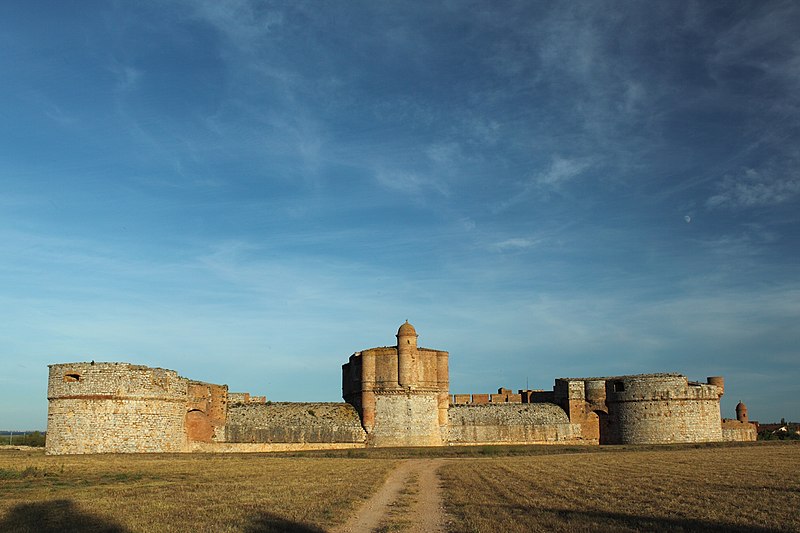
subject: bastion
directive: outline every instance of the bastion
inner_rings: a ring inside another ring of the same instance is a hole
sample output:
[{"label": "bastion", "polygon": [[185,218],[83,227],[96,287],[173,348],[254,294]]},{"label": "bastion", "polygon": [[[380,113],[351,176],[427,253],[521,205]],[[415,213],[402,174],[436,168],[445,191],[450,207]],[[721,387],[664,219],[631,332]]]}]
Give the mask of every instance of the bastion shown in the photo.
[{"label": "bastion", "polygon": [[403,446],[527,444],[640,444],[755,440],[755,426],[748,421],[745,404],[737,405],[737,420],[720,420],[720,398],[724,392],[724,379],[718,376],[696,383],[679,374],[654,374],[585,378],[557,378],[551,391],[498,389],[498,393],[449,394],[449,352],[418,346],[416,329],[406,321],[398,330],[395,345],[366,349],[353,353],[342,367],[342,403],[272,403],[263,396],[228,391],[228,386],[191,380],[171,370],[117,362],[80,362],[49,365],[47,449],[48,454],[196,452],[251,452]]}]

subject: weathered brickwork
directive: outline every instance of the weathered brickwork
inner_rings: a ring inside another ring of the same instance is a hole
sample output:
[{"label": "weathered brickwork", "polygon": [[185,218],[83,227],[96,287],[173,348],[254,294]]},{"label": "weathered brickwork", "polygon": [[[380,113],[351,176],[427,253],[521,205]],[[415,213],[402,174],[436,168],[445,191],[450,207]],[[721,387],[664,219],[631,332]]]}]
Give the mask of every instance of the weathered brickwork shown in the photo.
[{"label": "weathered brickwork", "polygon": [[191,441],[211,442],[224,440],[224,427],[226,422],[228,399],[228,393],[227,386],[195,381],[188,381],[188,392],[186,422],[187,437]]},{"label": "weathered brickwork", "polygon": [[342,368],[343,403],[266,403],[266,397],[228,391],[228,386],[189,380],[170,370],[120,363],[77,363],[49,365],[47,454],[84,453],[282,451],[312,449],[334,449],[373,446],[424,446],[522,443],[631,444],[756,440],[756,427],[748,422],[746,406],[737,405],[737,420],[720,421],[720,398],[725,390],[723,377],[710,377],[705,384],[690,382],[680,374],[655,374],[613,377],[557,378],[552,391],[499,389],[497,394],[449,395],[449,353],[417,346],[417,331],[407,322],[398,329],[396,346],[367,349],[353,354]]}]

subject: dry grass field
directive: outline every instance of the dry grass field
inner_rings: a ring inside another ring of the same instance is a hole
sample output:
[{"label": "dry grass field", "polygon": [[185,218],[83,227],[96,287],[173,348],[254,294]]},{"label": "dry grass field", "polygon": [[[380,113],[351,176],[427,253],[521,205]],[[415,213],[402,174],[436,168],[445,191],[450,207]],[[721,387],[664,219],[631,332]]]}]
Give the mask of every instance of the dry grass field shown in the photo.
[{"label": "dry grass field", "polygon": [[[344,523],[351,511],[377,490],[399,459],[443,458],[440,473],[450,529],[455,532],[562,531],[800,531],[800,443],[777,442],[736,445],[633,447],[581,447],[531,446],[339,451],[293,454],[44,456],[41,451],[0,451],[0,531],[28,532],[73,531],[137,532],[142,531],[322,531]],[[402,532],[412,500],[425,497],[416,477],[411,476],[378,529]]]},{"label": "dry grass field", "polygon": [[324,527],[344,522],[350,512],[379,487],[396,462],[389,459],[374,459],[282,457],[271,455],[137,455],[46,456],[40,451],[0,451],[0,532],[79,531],[320,531]]},{"label": "dry grass field", "polygon": [[800,445],[794,443],[758,444],[744,446],[704,447],[663,447],[653,450],[624,451],[604,453],[491,458],[449,462],[439,471],[443,479],[446,507],[452,516],[454,531],[494,532],[529,531],[702,531],[735,532],[800,531]]}]

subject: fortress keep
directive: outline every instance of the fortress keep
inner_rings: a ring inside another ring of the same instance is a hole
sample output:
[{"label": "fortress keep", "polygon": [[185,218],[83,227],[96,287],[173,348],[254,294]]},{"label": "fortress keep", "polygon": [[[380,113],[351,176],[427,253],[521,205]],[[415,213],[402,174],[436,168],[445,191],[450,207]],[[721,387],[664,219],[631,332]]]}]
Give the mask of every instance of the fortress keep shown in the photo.
[{"label": "fortress keep", "polygon": [[397,346],[368,349],[351,355],[348,362],[343,367],[343,399],[357,409],[368,438],[368,446],[435,446],[444,444],[447,440],[449,396],[448,352],[417,347],[417,334],[413,326],[406,321],[397,332]]},{"label": "fortress keep", "polygon": [[174,371],[124,363],[73,363],[49,365],[47,454],[170,452],[232,452],[373,447],[543,443],[586,444],[632,444],[755,440],[755,427],[748,422],[745,405],[737,406],[737,420],[720,420],[720,398],[725,391],[722,377],[709,377],[706,383],[691,382],[681,374],[655,374],[609,377],[556,379],[552,391],[498,389],[498,394],[449,394],[448,352],[418,346],[416,329],[406,321],[398,330],[396,346],[373,348],[354,353],[342,367],[343,403],[271,403],[263,396],[229,392],[227,386],[194,381],[180,376]]}]

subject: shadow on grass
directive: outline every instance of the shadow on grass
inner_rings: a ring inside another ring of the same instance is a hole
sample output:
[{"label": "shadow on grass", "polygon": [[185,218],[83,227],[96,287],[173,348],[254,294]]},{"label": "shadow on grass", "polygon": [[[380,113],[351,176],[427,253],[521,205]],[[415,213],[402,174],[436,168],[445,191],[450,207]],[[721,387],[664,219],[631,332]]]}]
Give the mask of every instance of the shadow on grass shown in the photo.
[{"label": "shadow on grass", "polygon": [[506,507],[535,519],[540,524],[547,524],[547,528],[556,531],[602,531],[629,530],[655,532],[685,532],[690,531],[718,533],[774,533],[785,531],[779,524],[773,528],[755,525],[744,525],[683,517],[661,517],[600,511],[585,511],[512,505],[508,506],[488,506],[491,507]]},{"label": "shadow on grass", "polygon": [[57,533],[99,532],[110,533],[126,533],[128,530],[117,524],[102,518],[78,510],[73,502],[69,500],[53,500],[42,502],[19,504],[9,510],[0,522],[0,531],[4,532],[25,533]]},{"label": "shadow on grass", "polygon": [[261,512],[251,519],[251,523],[244,529],[245,533],[285,532],[308,533],[324,533],[326,531],[315,526],[288,520],[275,514],[265,512]]}]

